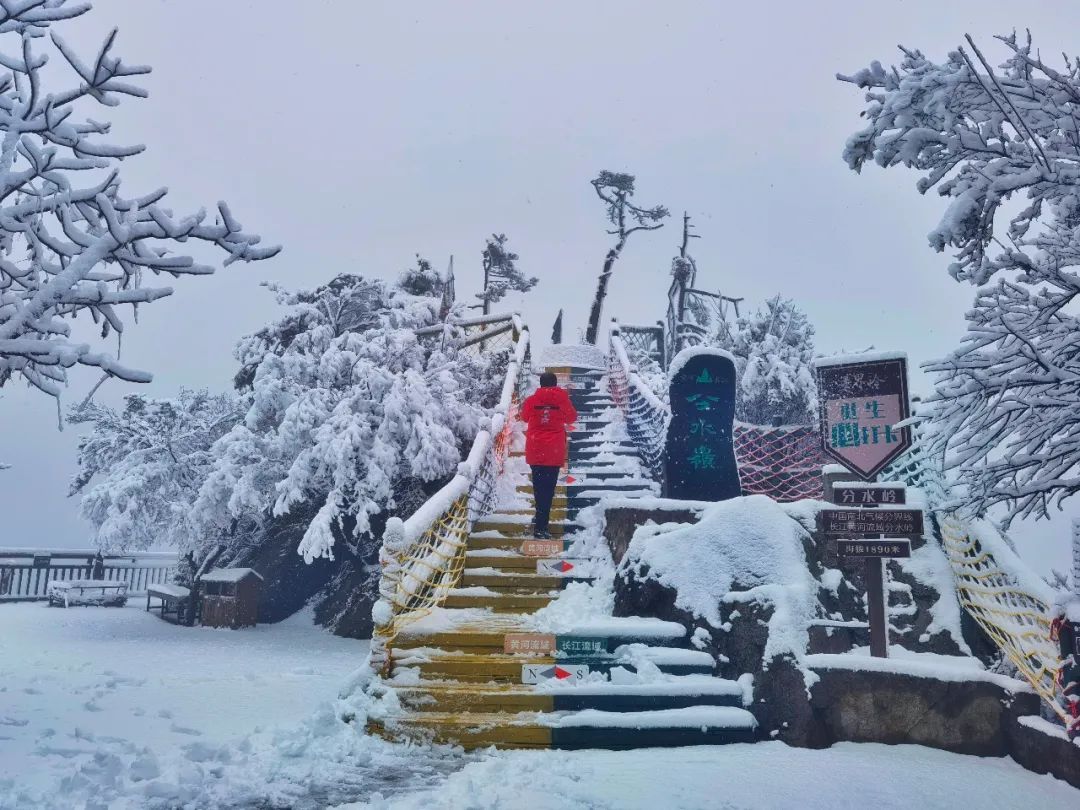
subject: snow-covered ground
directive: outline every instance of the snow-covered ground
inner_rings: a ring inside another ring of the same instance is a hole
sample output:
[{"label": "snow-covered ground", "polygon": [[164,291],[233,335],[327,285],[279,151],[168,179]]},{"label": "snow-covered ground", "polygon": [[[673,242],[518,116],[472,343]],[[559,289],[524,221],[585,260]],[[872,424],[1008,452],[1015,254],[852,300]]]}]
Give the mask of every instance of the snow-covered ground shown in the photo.
[{"label": "snow-covered ground", "polygon": [[909,746],[841,745],[825,751],[794,750],[778,743],[626,752],[490,752],[467,756],[453,750],[388,744],[340,720],[350,703],[334,701],[366,653],[365,643],[337,638],[315,628],[305,614],[278,625],[238,631],[175,627],[132,607],[51,609],[39,604],[0,605],[0,806],[3,810],[270,809],[377,808],[613,808],[889,808],[969,806],[1050,810],[1080,807],[1080,792],[1049,777],[1030,774],[1011,761],[965,757]]},{"label": "snow-covered ground", "polygon": [[1080,805],[1080,792],[1057,780],[1025,771],[1012,761],[966,757],[914,746],[887,746],[872,744],[841,744],[824,751],[790,748],[780,742],[677,749],[651,749],[623,752],[508,752],[470,764],[438,787],[399,798],[353,805],[398,810],[453,810],[498,808],[620,810],[674,810],[678,808],[720,810],[866,810],[898,810],[970,807],[1000,810],[1073,810]]}]

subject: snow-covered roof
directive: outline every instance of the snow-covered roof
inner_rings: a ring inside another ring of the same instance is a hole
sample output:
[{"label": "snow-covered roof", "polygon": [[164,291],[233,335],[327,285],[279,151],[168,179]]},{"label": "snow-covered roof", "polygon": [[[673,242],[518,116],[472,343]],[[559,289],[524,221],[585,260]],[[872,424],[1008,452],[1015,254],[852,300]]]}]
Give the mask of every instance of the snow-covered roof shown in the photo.
[{"label": "snow-covered roof", "polygon": [[262,581],[263,577],[258,572],[251,568],[242,567],[240,568],[230,568],[214,569],[201,576],[201,581],[206,582],[238,582],[244,579],[249,575],[253,575]]},{"label": "snow-covered roof", "polygon": [[857,363],[879,362],[888,360],[907,359],[906,353],[901,351],[869,351],[860,353],[835,355],[813,359],[812,365],[816,368]]}]

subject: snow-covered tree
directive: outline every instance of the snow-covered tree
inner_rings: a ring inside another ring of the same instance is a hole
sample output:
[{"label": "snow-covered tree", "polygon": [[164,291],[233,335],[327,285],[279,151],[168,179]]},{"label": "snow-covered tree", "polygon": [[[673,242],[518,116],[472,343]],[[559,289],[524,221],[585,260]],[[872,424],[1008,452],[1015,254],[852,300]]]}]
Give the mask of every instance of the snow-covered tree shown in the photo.
[{"label": "snow-covered tree", "polygon": [[203,536],[221,538],[231,547],[256,544],[268,521],[302,507],[314,513],[298,550],[308,559],[331,555],[336,541],[349,540],[355,552],[368,535],[373,517],[384,511],[408,512],[422,488],[453,473],[461,459],[461,447],[477,433],[497,384],[491,379],[492,362],[454,350],[452,341],[430,349],[420,343],[414,330],[438,323],[442,292],[423,264],[403,275],[396,286],[346,274],[315,290],[291,293],[277,288],[278,300],[289,309],[281,319],[239,343],[235,354],[242,365],[236,383],[250,405],[242,420],[214,446],[215,462],[196,500],[194,514]]},{"label": "snow-covered tree", "polygon": [[595,295],[591,306],[585,339],[587,344],[596,344],[598,338],[603,305],[614,266],[632,233],[643,230],[655,230],[662,227],[669,212],[664,206],[658,205],[647,209],[636,206],[631,201],[635,188],[635,176],[603,170],[591,183],[600,199],[605,203],[607,220],[615,227],[607,233],[616,237],[616,241],[606,254]]},{"label": "snow-covered tree", "polygon": [[81,470],[72,482],[70,494],[81,495],[80,513],[94,528],[96,544],[103,549],[117,551],[165,545],[189,548],[194,534],[189,521],[192,504],[215,459],[210,449],[243,415],[241,404],[234,395],[182,390],[175,399],[155,399],[138,394],[128,395],[120,411],[90,401],[74,409],[68,418],[71,423],[89,424],[93,430],[79,442],[78,462]]},{"label": "snow-covered tree", "polygon": [[945,472],[945,461],[940,442],[935,441],[933,421],[923,415],[927,407],[914,397],[912,408],[915,421],[910,428],[912,435],[912,448],[881,473],[881,480],[902,482],[921,491],[927,499],[927,505],[931,510],[951,506],[951,485]]},{"label": "snow-covered tree", "polygon": [[[90,10],[90,3],[64,0],[6,0],[0,4],[0,33],[9,43],[0,53],[0,256],[0,387],[17,375],[48,394],[58,396],[66,379],[66,370],[77,364],[96,366],[106,374],[137,382],[148,382],[150,374],[131,369],[74,337],[70,321],[83,312],[93,320],[103,338],[125,328],[117,307],[151,302],[171,293],[171,288],[145,286],[147,273],[175,275],[213,273],[213,269],[174,249],[194,241],[209,243],[226,253],[225,264],[271,257],[278,249],[258,247],[259,237],[244,232],[224,202],[218,204],[217,215],[210,219],[204,211],[178,218],[165,206],[166,188],[130,197],[122,196],[118,163],[143,151],[144,146],[109,144],[110,125],[95,118],[91,108],[117,106],[124,97],[145,97],[148,93],[131,79],[151,72],[148,66],[127,64],[113,54],[117,31],[112,30],[95,56],[84,60],[53,28]],[[68,87],[46,89],[63,74],[47,64],[51,49],[41,47],[48,33],[53,57],[60,56],[74,75]]]},{"label": "snow-covered tree", "polygon": [[1049,507],[1080,491],[1080,326],[1076,315],[1080,285],[1080,59],[1067,58],[1056,68],[1043,61],[1029,39],[1019,41],[1015,35],[999,37],[1008,58],[995,70],[971,38],[939,64],[917,51],[904,49],[901,65],[888,71],[877,62],[853,75],[838,77],[867,89],[866,128],[849,138],[843,156],[856,172],[871,161],[883,167],[904,166],[923,173],[916,187],[923,193],[933,188],[950,200],[943,217],[928,239],[936,251],[955,250],[950,275],[980,288],[968,317],[968,335],[948,358],[926,365],[937,378],[936,394],[930,402],[937,440],[964,485],[975,513],[1001,504],[1009,521],[1018,516],[1045,516]]},{"label": "snow-covered tree", "polygon": [[813,328],[806,316],[792,301],[777,295],[756,311],[735,318],[725,317],[719,321],[711,343],[732,353],[736,361],[738,387],[736,403],[736,419],[755,424],[811,424],[816,420],[817,394],[811,361],[814,353]]},{"label": "snow-covered tree", "polygon": [[486,242],[482,255],[482,264],[484,275],[484,289],[476,297],[482,301],[481,307],[485,315],[490,313],[490,305],[503,299],[508,291],[528,292],[538,283],[538,278],[525,276],[516,264],[519,256],[507,248],[507,238],[505,234],[493,234]]}]

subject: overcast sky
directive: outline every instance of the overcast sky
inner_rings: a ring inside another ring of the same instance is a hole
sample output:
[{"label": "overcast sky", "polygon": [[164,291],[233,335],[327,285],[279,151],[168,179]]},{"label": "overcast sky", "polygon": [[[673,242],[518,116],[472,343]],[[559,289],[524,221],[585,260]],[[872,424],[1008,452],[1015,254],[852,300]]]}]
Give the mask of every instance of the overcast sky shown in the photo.
[{"label": "overcast sky", "polygon": [[[151,63],[150,98],[91,115],[112,120],[117,142],[144,142],[149,150],[122,167],[128,195],[167,184],[177,212],[227,199],[243,225],[285,248],[275,260],[175,281],[176,295],[144,308],[125,336],[124,362],[156,373],[146,392],[167,397],[180,386],[225,388],[235,370],[232,345],[276,314],[271,296],[258,282],[271,279],[292,287],[316,286],[342,271],[392,278],[420,252],[440,268],[454,255],[460,296],[476,292],[483,238],[494,231],[507,233],[523,267],[542,281],[521,306],[539,338],[546,338],[559,307],[564,307],[570,339],[582,328],[607,242],[602,205],[587,182],[602,168],[634,173],[641,205],[666,204],[675,215],[666,228],[634,235],[615,272],[604,315],[649,324],[663,316],[668,267],[678,241],[678,215],[688,210],[702,238],[693,244],[701,286],[757,302],[778,292],[797,300],[814,322],[821,352],[874,347],[907,351],[913,366],[955,347],[974,291],[947,276],[948,257],[931,251],[925,238],[944,208],[940,198],[917,195],[916,175],[903,170],[850,172],[840,157],[845,138],[860,127],[861,91],[833,79],[876,60],[896,62],[898,42],[940,59],[970,32],[994,54],[991,35],[1029,26],[1046,54],[1080,51],[1080,5],[1074,2],[935,1],[852,3],[437,2],[373,3],[350,0],[95,0],[93,12],[60,28],[69,42],[91,54],[112,25],[121,29],[116,52],[129,61]],[[56,432],[56,407],[48,397],[10,386],[0,390],[0,459],[16,466],[0,475],[0,546],[85,546],[88,533],[65,492],[75,466],[76,431]],[[1038,566],[1065,565],[1067,521],[1018,533]],[[85,395],[95,376],[75,373],[65,407]],[[102,399],[115,403],[133,386],[113,380],[102,389]],[[918,372],[912,388],[927,390]]]}]

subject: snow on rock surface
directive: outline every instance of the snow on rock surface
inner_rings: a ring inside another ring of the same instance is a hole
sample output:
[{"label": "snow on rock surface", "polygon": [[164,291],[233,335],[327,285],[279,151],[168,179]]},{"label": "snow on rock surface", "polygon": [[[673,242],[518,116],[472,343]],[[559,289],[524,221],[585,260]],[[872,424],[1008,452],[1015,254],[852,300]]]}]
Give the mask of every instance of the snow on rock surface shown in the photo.
[{"label": "snow on rock surface", "polygon": [[807,628],[814,615],[817,583],[809,573],[803,547],[804,527],[782,507],[765,496],[756,495],[717,503],[704,510],[700,522],[690,525],[644,526],[635,533],[619,571],[640,580],[653,579],[676,592],[675,605],[717,628],[722,628],[721,603],[762,600],[774,605],[765,659],[788,653],[801,657],[807,647]]}]

